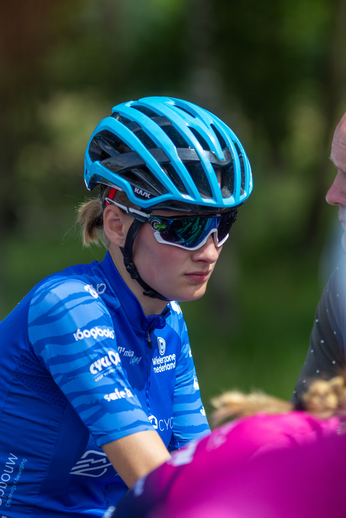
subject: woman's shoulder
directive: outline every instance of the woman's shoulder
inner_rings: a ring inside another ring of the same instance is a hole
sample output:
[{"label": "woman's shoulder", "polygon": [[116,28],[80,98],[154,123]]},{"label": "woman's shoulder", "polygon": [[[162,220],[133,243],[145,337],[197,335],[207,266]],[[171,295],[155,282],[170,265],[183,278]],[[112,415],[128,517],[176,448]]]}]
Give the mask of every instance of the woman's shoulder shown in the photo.
[{"label": "woman's shoulder", "polygon": [[187,327],[184,318],[182,310],[179,304],[175,301],[170,301],[169,306],[170,312],[166,319],[166,323],[178,334],[183,342],[187,341]]},{"label": "woman's shoulder", "polygon": [[35,286],[31,293],[30,307],[43,306],[53,307],[52,306],[65,304],[71,308],[81,303],[89,304],[95,301],[102,302],[102,295],[106,292],[108,288],[106,280],[103,276],[102,269],[98,267],[98,263],[95,262],[90,264],[82,264],[69,267],[64,270],[52,274],[45,278]]}]

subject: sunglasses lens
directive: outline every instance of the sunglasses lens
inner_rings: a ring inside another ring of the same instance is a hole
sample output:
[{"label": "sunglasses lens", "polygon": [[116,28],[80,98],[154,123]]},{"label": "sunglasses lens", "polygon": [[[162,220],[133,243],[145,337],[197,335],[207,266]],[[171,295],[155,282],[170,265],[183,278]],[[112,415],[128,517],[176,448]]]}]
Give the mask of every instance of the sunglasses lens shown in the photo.
[{"label": "sunglasses lens", "polygon": [[154,217],[151,223],[154,230],[159,232],[160,237],[160,241],[190,249],[194,249],[200,245],[213,230],[217,230],[217,239],[220,244],[227,239],[229,231],[236,218],[236,211],[232,211],[220,216],[207,217],[205,216],[181,217],[174,218]]},{"label": "sunglasses lens", "polygon": [[162,219],[158,225],[155,225],[155,229],[159,231],[161,238],[166,242],[190,248],[196,246],[198,243],[208,222],[208,218],[192,217],[185,217],[187,218],[171,219]]},{"label": "sunglasses lens", "polygon": [[237,218],[237,211],[232,211],[223,215],[220,219],[218,227],[218,241],[219,243],[225,240],[227,237],[231,228],[233,224]]}]

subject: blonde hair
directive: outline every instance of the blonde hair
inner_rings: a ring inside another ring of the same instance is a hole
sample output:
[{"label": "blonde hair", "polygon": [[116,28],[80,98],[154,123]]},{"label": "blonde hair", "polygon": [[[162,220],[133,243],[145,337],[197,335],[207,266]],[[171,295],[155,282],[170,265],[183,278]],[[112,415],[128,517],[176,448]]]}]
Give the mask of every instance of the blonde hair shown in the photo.
[{"label": "blonde hair", "polygon": [[103,209],[100,198],[96,199],[91,199],[81,204],[78,208],[78,212],[77,221],[81,227],[83,246],[89,247],[92,242],[98,245],[103,244],[106,237],[103,231]]},{"label": "blonde hair", "polygon": [[[102,245],[108,248],[109,244],[108,238],[106,236],[103,229],[103,215],[105,199],[109,194],[111,188],[107,187],[98,198],[90,199],[79,206],[77,210],[77,223],[81,226],[83,246],[88,247],[93,243],[97,245]],[[128,207],[133,207],[138,208],[133,204],[131,203],[124,191],[117,190],[113,199]]]},{"label": "blonde hair", "polygon": [[[235,417],[239,417],[250,416],[260,412],[271,414],[277,414],[286,413],[295,409],[292,403],[270,396],[258,391],[247,394],[237,391],[230,391],[222,394],[221,396],[213,398],[211,402],[216,410],[212,413],[211,418],[212,426],[216,426],[227,419]],[[304,410],[322,419],[326,419],[335,416],[346,416],[346,372],[344,375],[335,377],[328,381],[322,380],[318,380],[314,382],[303,396],[303,402]]]}]

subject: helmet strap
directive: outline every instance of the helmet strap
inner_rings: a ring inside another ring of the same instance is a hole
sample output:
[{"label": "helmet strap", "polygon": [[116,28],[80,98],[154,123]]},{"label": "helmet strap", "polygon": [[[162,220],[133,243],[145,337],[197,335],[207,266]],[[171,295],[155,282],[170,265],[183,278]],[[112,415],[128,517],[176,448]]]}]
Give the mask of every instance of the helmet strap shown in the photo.
[{"label": "helmet strap", "polygon": [[125,267],[132,279],[135,279],[140,285],[144,289],[143,294],[152,298],[157,298],[161,300],[169,302],[172,299],[168,299],[152,288],[141,278],[137,269],[133,262],[132,254],[134,241],[140,229],[144,223],[136,219],[135,218],[129,229],[127,235],[125,245],[124,247],[120,247],[123,256]]}]

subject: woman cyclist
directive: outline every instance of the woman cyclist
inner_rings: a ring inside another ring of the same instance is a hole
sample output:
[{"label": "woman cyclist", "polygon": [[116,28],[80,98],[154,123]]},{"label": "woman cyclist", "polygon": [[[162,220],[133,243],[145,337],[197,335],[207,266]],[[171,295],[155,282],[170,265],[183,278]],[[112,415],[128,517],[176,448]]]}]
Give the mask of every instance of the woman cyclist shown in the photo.
[{"label": "woman cyclist", "polygon": [[242,145],[230,128],[214,115],[191,103],[167,97],[151,97],[115,105],[111,115],[100,122],[91,136],[85,155],[85,182],[89,191],[99,185],[99,196],[81,206],[79,216],[86,246],[103,238],[109,248],[103,261],[70,267],[41,281],[0,325],[1,344],[0,411],[0,514],[7,517],[38,516],[101,516],[111,503],[117,503],[135,481],[167,460],[170,452],[210,431],[201,400],[186,327],[178,302],[197,299],[202,296],[241,204],[246,201],[252,190],[251,168]]}]

